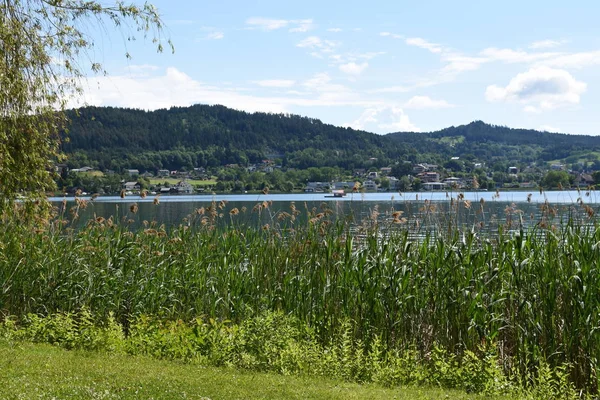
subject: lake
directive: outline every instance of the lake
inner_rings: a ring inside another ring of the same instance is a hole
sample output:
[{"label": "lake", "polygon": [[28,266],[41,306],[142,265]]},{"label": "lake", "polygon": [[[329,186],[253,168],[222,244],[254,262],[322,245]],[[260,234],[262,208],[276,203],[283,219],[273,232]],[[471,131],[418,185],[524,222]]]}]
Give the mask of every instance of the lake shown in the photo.
[{"label": "lake", "polygon": [[[217,209],[219,225],[233,222],[257,225],[274,224],[282,213],[290,213],[293,203],[299,213],[297,221],[306,221],[310,216],[325,210],[337,217],[352,218],[356,225],[367,219],[376,217],[379,222],[396,222],[418,232],[443,229],[450,224],[491,231],[497,230],[500,224],[509,229],[543,223],[549,225],[555,225],[574,217],[581,223],[590,223],[590,213],[597,213],[600,206],[600,193],[594,191],[588,192],[569,191],[531,192],[517,191],[512,192],[468,192],[370,193],[354,193],[342,198],[329,197],[322,193],[280,194],[178,195],[159,195],[159,204],[154,204],[155,196],[150,195],[143,199],[138,196],[127,196],[123,198],[116,196],[101,196],[91,201],[89,197],[81,197],[88,202],[85,209],[77,208],[74,198],[55,197],[50,200],[59,204],[67,199],[66,216],[77,211],[79,218],[73,225],[80,226],[93,218],[110,216],[127,223],[134,229],[143,226],[144,221],[155,221],[168,227],[177,226],[182,223],[198,223],[202,217],[197,210],[207,209],[213,202],[223,207]],[[238,209],[239,215],[229,215],[232,209]],[[269,207],[256,210],[258,204],[265,204]],[[134,204],[138,207],[135,213],[130,210]]]}]

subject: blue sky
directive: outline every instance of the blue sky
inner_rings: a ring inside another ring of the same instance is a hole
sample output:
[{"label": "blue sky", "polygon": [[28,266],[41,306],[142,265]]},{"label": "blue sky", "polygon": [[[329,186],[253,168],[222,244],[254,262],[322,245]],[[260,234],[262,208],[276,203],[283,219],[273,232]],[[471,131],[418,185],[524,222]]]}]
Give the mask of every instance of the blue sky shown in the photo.
[{"label": "blue sky", "polygon": [[[597,26],[600,3],[592,1],[429,1],[266,1],[213,1],[153,0],[168,27],[167,34],[175,44],[175,54],[165,53],[158,55],[149,40],[125,41],[125,34],[108,29],[95,37],[97,48],[94,54],[110,73],[107,77],[92,76],[84,83],[86,103],[152,109],[195,104],[221,104],[241,110],[292,113],[318,118],[325,122],[380,133],[399,131],[430,131],[479,119],[494,124],[579,134],[600,134],[600,30]],[[124,57],[126,50],[133,56],[130,61]]]}]

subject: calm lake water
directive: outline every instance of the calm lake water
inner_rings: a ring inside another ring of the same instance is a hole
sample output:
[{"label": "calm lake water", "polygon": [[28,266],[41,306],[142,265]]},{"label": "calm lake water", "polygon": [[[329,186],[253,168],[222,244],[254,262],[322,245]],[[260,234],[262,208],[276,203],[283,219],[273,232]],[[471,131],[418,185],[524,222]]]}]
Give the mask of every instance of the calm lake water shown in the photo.
[{"label": "calm lake water", "polygon": [[[154,204],[154,196],[150,195],[144,199],[137,196],[128,196],[123,199],[116,196],[99,197],[89,202],[84,210],[77,210],[79,217],[74,226],[80,226],[95,217],[113,218],[130,224],[133,229],[143,226],[144,221],[153,221],[171,227],[184,223],[199,223],[202,216],[197,213],[198,209],[205,208],[214,203],[227,203],[219,210],[219,224],[227,224],[233,221],[257,226],[276,222],[281,213],[290,211],[293,203],[299,212],[297,221],[306,221],[310,212],[317,213],[330,209],[333,217],[351,218],[357,224],[376,215],[380,222],[393,222],[393,212],[401,211],[402,225],[418,231],[442,229],[450,224],[493,231],[501,224],[510,229],[542,223],[555,226],[573,217],[582,223],[589,223],[591,210],[596,214],[600,211],[600,192],[554,191],[540,194],[540,192],[512,192],[466,192],[459,194],[465,197],[457,202],[459,192],[380,193],[350,194],[343,198],[333,198],[321,193],[250,195],[159,195],[160,204]],[[76,204],[73,198],[67,198],[66,216],[75,210]],[[252,208],[264,202],[269,202],[269,207],[258,212]],[[233,217],[228,213],[235,207],[241,212]],[[61,203],[65,198],[55,197],[51,201]],[[130,212],[134,203],[138,208],[136,213]]]}]

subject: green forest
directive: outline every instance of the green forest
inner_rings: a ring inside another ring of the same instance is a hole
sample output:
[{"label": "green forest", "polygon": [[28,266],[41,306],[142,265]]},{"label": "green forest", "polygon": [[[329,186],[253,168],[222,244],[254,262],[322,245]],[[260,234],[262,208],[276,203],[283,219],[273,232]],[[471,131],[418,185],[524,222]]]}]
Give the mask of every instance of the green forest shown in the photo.
[{"label": "green forest", "polygon": [[495,163],[541,163],[571,158],[573,162],[582,158],[589,163],[589,168],[600,169],[596,152],[600,149],[600,137],[560,134],[490,125],[480,121],[427,133],[393,133],[381,135],[326,124],[317,119],[287,114],[248,113],[221,106],[196,105],[189,107],[177,107],[152,111],[106,107],[87,107],[69,112],[70,126],[62,146],[71,168],[90,166],[99,170],[133,168],[145,171],[202,167],[216,167],[229,164],[245,166],[267,159],[278,159],[283,167],[305,169],[312,167],[337,167],[347,170],[356,168],[385,167],[400,161],[445,163],[452,157],[460,157],[465,160],[485,162],[489,166]]}]

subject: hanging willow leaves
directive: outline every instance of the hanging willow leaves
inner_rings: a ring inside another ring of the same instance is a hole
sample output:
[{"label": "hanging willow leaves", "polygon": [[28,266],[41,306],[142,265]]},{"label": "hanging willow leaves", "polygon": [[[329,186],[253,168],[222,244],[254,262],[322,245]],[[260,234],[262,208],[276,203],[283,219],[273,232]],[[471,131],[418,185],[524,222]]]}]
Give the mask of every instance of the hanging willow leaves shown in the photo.
[{"label": "hanging willow leaves", "polygon": [[63,112],[71,98],[81,92],[80,79],[89,72],[106,73],[102,66],[89,55],[94,43],[89,31],[94,27],[106,28],[113,26],[120,28],[129,40],[139,36],[148,37],[161,53],[165,43],[172,49],[171,41],[163,38],[163,24],[155,7],[147,3],[141,6],[119,2],[111,6],[105,6],[96,1],[74,0],[0,0],[0,211],[5,211],[13,205],[17,197],[24,196],[23,208],[33,213],[35,206],[45,205],[44,193],[54,189],[55,164],[61,160],[59,133],[66,128],[66,119]]}]

